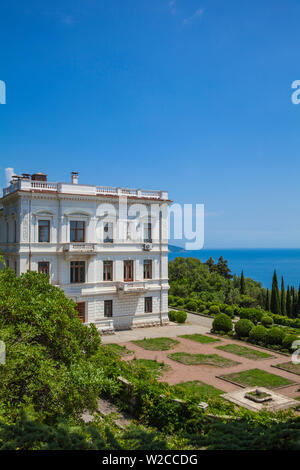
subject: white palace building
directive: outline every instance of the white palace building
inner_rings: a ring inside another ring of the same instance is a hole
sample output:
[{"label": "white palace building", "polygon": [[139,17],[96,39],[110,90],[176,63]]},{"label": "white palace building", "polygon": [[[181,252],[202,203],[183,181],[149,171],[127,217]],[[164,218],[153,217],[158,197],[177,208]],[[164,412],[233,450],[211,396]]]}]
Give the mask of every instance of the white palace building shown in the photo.
[{"label": "white palace building", "polygon": [[72,179],[70,183],[49,183],[45,174],[39,173],[14,176],[10,184],[3,192],[0,211],[0,249],[8,266],[19,275],[29,270],[38,271],[49,276],[50,282],[64,290],[67,296],[75,301],[78,314],[83,322],[87,324],[94,323],[101,333],[141,326],[162,325],[168,321],[168,207],[169,201],[167,192],[78,184],[78,173],[72,171]]}]

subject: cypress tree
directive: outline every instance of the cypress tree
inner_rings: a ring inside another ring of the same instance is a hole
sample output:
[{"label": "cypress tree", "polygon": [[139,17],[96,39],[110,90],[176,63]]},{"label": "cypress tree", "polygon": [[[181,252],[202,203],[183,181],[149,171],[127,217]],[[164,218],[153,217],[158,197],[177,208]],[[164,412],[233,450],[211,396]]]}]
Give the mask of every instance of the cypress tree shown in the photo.
[{"label": "cypress tree", "polygon": [[275,314],[280,314],[280,296],[279,292],[277,276],[276,271],[275,269],[274,271],[272,283],[271,301],[270,308],[271,312]]},{"label": "cypress tree", "polygon": [[245,295],[246,293],[246,288],[244,274],[242,269],[240,281],[240,291],[241,295]]},{"label": "cypress tree", "polygon": [[292,310],[292,314],[293,318],[296,318],[297,316],[297,294],[295,290],[295,288],[293,288],[293,299]]},{"label": "cypress tree", "polygon": [[298,289],[298,293],[297,308],[297,316],[300,316],[300,285]]},{"label": "cypress tree", "polygon": [[285,293],[284,280],[282,275],[281,282],[281,313],[282,315],[286,315],[286,295]]},{"label": "cypress tree", "polygon": [[270,300],[269,289],[267,289],[266,296],[265,306],[265,310],[268,311],[270,310]]},{"label": "cypress tree", "polygon": [[286,300],[286,313],[288,317],[291,317],[292,305],[290,288],[289,285],[287,289]]}]

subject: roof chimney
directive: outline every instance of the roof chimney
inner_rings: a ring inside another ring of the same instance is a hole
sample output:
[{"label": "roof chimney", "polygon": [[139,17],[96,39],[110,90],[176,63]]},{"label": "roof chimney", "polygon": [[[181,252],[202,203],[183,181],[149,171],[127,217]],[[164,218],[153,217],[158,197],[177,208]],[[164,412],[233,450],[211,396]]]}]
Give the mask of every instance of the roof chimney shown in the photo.
[{"label": "roof chimney", "polygon": [[74,172],[74,170],[71,174],[72,180],[72,184],[78,184],[78,172]]}]

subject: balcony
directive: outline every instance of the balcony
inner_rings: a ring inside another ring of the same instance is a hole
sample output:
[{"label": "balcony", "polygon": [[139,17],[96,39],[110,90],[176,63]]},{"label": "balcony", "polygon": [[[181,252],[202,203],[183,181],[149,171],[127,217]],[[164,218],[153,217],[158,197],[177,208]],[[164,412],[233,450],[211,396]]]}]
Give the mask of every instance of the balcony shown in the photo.
[{"label": "balcony", "polygon": [[139,281],[126,282],[124,281],[118,281],[116,284],[117,292],[118,294],[135,293],[142,293],[147,291],[148,287],[145,282]]},{"label": "balcony", "polygon": [[68,194],[85,195],[113,197],[128,196],[126,197],[154,200],[168,200],[168,194],[166,191],[133,189],[126,188],[105,186],[87,185],[68,183],[58,183],[43,181],[35,181],[28,179],[19,178],[7,187],[3,189],[3,197],[20,190],[24,191],[61,193]]},{"label": "balcony", "polygon": [[65,253],[76,254],[95,254],[96,252],[96,248],[95,244],[91,243],[86,243],[82,242],[80,243],[72,243],[64,244],[63,246],[63,250]]}]

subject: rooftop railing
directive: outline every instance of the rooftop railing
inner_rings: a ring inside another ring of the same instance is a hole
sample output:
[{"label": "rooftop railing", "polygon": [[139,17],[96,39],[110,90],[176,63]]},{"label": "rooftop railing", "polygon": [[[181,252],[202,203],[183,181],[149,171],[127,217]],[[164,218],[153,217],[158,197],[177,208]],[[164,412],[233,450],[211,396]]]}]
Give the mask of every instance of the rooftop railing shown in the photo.
[{"label": "rooftop railing", "polygon": [[3,197],[19,190],[26,191],[42,191],[73,194],[92,195],[123,196],[134,197],[146,199],[159,199],[168,200],[168,194],[166,191],[152,190],[146,190],[123,188],[118,187],[86,185],[67,183],[56,183],[40,181],[34,181],[26,179],[19,179],[18,181],[14,182],[8,187],[3,189]]}]

